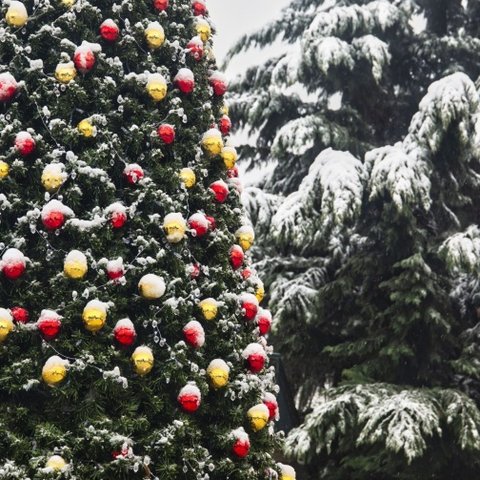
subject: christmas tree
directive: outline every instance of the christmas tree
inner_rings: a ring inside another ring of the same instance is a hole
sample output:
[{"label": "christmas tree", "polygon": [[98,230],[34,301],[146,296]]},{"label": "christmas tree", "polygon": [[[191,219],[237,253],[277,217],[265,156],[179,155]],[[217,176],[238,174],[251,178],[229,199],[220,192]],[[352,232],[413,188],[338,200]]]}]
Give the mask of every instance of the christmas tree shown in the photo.
[{"label": "christmas tree", "polygon": [[248,266],[245,253],[253,242],[253,233],[239,205],[235,149],[228,142],[230,123],[224,112],[225,77],[218,71],[211,49],[212,28],[204,0],[105,1],[95,0],[12,1],[3,3],[0,37],[0,356],[0,477],[5,480],[52,479],[294,479],[293,469],[275,462],[271,453],[280,444],[272,425],[278,413],[273,368],[268,367],[269,348],[264,338],[269,328],[269,314],[258,306],[264,294],[262,283]]},{"label": "christmas tree", "polygon": [[287,439],[287,453],[308,466],[312,478],[368,480],[473,477],[480,471],[478,460],[480,424],[477,332],[478,328],[478,216],[475,201],[478,196],[480,164],[478,132],[479,96],[474,82],[478,76],[478,27],[472,20],[480,2],[298,1],[284,11],[278,21],[242,41],[232,53],[239,54],[245,46],[270,44],[280,36],[286,41],[284,52],[265,66],[253,67],[236,81],[233,113],[250,133],[249,141],[264,151],[260,156],[246,143],[241,153],[250,165],[260,166],[263,158],[272,161],[263,180],[248,190],[244,200],[259,233],[258,268],[264,272],[271,294],[270,305],[274,314],[274,341],[285,355],[304,421]]}]

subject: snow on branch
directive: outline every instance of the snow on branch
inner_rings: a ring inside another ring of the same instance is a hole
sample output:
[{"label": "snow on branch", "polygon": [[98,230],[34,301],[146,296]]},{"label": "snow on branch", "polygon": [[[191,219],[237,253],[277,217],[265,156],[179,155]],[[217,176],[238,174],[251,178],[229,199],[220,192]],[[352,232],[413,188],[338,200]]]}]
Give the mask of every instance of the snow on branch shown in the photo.
[{"label": "snow on branch", "polygon": [[385,67],[390,63],[391,55],[387,44],[373,35],[366,35],[361,37],[360,37],[353,40],[352,44],[355,50],[356,56],[360,59],[365,59],[371,65],[372,75],[377,83],[382,79]]},{"label": "snow on branch", "polygon": [[476,225],[472,225],[466,229],[466,231],[457,233],[452,235],[443,242],[439,249],[440,253],[445,259],[448,267],[451,271],[462,270],[473,271],[480,266],[480,229]]},{"label": "snow on branch", "polygon": [[304,62],[308,65],[317,67],[322,73],[327,74],[330,68],[342,66],[350,70],[354,69],[355,63],[353,56],[353,47],[346,42],[336,37],[329,36],[327,37],[322,37],[313,42],[309,42],[304,47]]}]

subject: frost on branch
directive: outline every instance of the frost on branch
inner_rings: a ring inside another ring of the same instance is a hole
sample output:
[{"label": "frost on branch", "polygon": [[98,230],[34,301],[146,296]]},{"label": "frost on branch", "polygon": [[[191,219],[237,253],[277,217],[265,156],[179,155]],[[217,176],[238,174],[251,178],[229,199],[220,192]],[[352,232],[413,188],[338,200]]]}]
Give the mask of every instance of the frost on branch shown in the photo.
[{"label": "frost on branch", "polygon": [[461,270],[472,271],[479,268],[480,262],[480,230],[475,224],[466,229],[466,231],[457,233],[452,235],[444,241],[440,247],[440,253],[445,259],[450,270],[455,271]]},{"label": "frost on branch", "polygon": [[366,35],[364,36],[353,40],[352,44],[355,49],[356,56],[360,59],[366,59],[371,66],[372,74],[377,83],[382,79],[385,66],[386,66],[390,63],[391,57],[387,44],[373,35]]},{"label": "frost on branch", "polygon": [[336,37],[325,37],[316,40],[314,43],[309,43],[308,45],[304,50],[304,60],[307,64],[317,66],[322,73],[327,74],[330,68],[342,66],[351,71],[354,67],[355,63],[352,55],[353,51],[352,47],[346,42]]}]

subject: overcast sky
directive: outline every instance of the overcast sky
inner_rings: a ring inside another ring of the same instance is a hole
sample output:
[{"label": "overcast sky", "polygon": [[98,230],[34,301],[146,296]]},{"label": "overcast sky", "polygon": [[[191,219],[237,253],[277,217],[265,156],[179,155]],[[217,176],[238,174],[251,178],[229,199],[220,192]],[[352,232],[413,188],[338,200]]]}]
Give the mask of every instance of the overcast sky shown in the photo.
[{"label": "overcast sky", "polygon": [[217,34],[214,39],[215,53],[219,61],[223,60],[224,56],[231,45],[245,33],[249,33],[256,30],[263,25],[276,17],[281,9],[292,0],[207,0],[207,5],[212,19],[217,28]]}]

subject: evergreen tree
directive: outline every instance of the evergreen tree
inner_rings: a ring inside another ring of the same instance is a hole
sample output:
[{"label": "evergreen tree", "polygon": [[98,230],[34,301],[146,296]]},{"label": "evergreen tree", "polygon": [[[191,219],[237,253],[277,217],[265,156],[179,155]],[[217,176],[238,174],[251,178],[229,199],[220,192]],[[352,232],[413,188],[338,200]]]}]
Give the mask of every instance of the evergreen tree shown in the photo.
[{"label": "evergreen tree", "polygon": [[[247,280],[230,265],[236,241],[247,251],[254,239],[240,208],[235,179],[228,181],[226,163],[235,162],[235,151],[213,125],[220,118],[226,84],[211,55],[211,27],[204,0],[107,1],[103,0],[4,1],[0,23],[0,406],[0,479],[51,479],[250,479],[295,478],[290,467],[276,464],[271,455],[279,443],[271,422],[277,411],[273,368],[268,367],[268,347],[254,320],[262,295],[261,282],[253,277]],[[235,246],[237,269],[243,262],[243,249]]]}]

